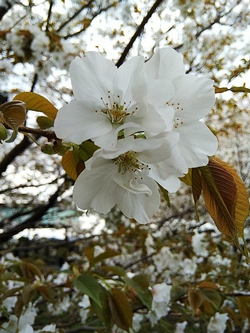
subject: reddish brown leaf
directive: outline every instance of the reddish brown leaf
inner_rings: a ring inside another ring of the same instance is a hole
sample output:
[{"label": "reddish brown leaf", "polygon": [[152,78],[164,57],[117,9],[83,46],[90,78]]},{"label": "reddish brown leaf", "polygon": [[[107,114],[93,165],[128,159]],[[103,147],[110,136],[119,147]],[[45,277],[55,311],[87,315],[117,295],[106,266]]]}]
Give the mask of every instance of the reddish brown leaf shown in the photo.
[{"label": "reddish brown leaf", "polygon": [[129,303],[128,300],[121,290],[117,288],[113,288],[110,293],[109,300],[109,305],[112,316],[113,319],[117,326],[126,331],[129,332],[129,328],[132,327],[132,320],[133,314]]}]

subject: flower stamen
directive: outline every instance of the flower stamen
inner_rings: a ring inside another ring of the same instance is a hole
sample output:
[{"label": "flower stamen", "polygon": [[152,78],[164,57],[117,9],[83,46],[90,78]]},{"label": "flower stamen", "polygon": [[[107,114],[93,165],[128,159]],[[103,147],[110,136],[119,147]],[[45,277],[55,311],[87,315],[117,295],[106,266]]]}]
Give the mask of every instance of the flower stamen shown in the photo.
[{"label": "flower stamen", "polygon": [[[118,95],[114,98],[111,93],[109,89],[108,91],[108,96],[107,94],[108,102],[105,102],[103,97],[100,98],[104,106],[105,107],[100,110],[105,116],[107,116],[111,123],[114,124],[123,124],[124,120],[129,117],[134,115],[135,113],[138,109],[137,107],[132,111],[128,112],[128,108],[129,108],[131,104],[131,100],[128,104],[125,100],[121,105],[120,100],[120,95]],[[99,110],[95,110],[96,113]]]}]

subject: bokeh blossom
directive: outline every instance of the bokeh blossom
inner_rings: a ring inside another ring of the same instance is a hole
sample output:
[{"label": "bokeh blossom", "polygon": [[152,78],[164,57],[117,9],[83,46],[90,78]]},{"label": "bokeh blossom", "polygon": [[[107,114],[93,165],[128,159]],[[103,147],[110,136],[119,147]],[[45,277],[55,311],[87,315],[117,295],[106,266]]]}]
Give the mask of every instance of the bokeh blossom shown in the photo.
[{"label": "bokeh blossom", "polygon": [[222,333],[225,331],[226,327],[226,322],[228,319],[228,315],[227,313],[221,314],[217,312],[210,320],[207,329],[207,333]]}]

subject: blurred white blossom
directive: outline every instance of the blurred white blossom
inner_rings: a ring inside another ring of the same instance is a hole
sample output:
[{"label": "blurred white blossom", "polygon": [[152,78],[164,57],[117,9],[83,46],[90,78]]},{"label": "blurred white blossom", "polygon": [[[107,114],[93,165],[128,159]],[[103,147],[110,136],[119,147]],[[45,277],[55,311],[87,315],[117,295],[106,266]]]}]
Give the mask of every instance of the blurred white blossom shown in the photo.
[{"label": "blurred white blossom", "polygon": [[217,312],[215,315],[216,316],[211,317],[207,328],[207,333],[222,333],[225,331],[226,327],[226,322],[228,319],[228,315],[227,313],[221,314]]},{"label": "blurred white blossom", "polygon": [[154,325],[159,319],[167,314],[170,308],[169,309],[169,304],[171,299],[171,295],[170,294],[172,286],[168,285],[165,283],[158,283],[160,284],[155,284],[152,288],[152,292],[153,298],[151,310],[149,314],[149,319],[152,325]]}]

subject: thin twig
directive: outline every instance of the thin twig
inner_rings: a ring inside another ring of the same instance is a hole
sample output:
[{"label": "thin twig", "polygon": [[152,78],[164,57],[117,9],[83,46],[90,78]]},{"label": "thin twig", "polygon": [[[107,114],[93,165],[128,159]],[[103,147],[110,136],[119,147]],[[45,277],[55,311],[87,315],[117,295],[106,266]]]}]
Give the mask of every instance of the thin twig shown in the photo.
[{"label": "thin twig", "polygon": [[164,0],[156,0],[152,7],[151,8],[148,13],[143,19],[141,23],[138,27],[134,34],[125,48],[121,56],[117,62],[116,65],[117,67],[121,66],[129,52],[133,45],[135,41],[141,34],[145,26],[151,17],[154,13],[157,8]]}]

